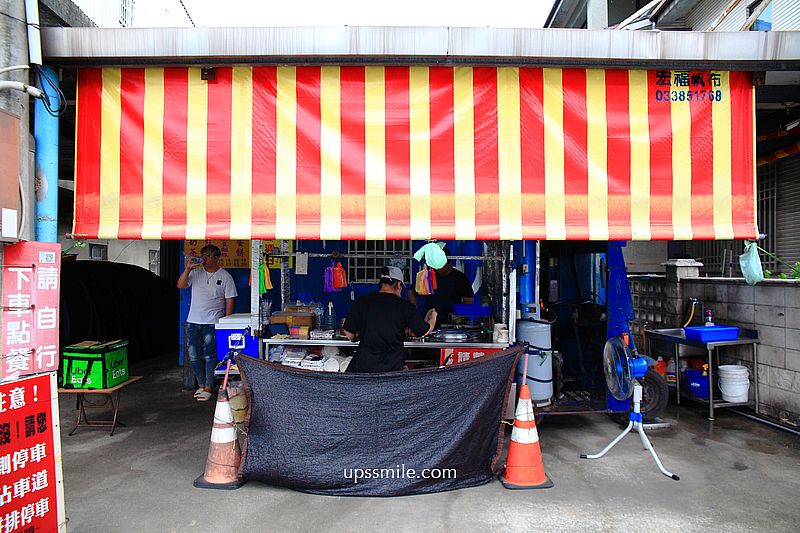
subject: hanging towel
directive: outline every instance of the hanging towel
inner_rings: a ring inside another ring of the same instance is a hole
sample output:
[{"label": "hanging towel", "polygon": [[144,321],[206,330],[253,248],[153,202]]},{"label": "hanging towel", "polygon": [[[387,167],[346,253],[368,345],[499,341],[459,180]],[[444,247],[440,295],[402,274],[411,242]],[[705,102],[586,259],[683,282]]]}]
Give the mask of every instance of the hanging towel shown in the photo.
[{"label": "hanging towel", "polygon": [[259,293],[262,294],[269,290],[273,288],[271,281],[270,273],[268,265],[268,260],[265,256],[259,265]]}]

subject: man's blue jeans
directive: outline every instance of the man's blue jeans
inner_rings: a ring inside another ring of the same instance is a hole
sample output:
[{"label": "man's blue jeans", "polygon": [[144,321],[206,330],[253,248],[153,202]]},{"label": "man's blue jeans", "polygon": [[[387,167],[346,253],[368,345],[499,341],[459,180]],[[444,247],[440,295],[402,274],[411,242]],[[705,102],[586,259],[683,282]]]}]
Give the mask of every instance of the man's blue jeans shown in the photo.
[{"label": "man's blue jeans", "polygon": [[199,385],[203,387],[213,388],[214,382],[214,373],[217,363],[217,355],[215,329],[214,324],[200,324],[188,323],[188,354],[191,365]]}]

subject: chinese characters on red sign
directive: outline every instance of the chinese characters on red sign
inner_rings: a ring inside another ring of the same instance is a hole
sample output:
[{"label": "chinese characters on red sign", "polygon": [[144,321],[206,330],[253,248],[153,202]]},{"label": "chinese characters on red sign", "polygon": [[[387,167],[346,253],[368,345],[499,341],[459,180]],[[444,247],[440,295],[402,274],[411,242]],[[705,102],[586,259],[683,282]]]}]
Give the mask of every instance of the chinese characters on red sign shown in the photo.
[{"label": "chinese characters on red sign", "polygon": [[440,365],[448,366],[454,364],[462,363],[480,358],[486,355],[500,352],[502,350],[493,348],[486,349],[466,348],[442,348],[440,351]]},{"label": "chinese characters on red sign", "polygon": [[58,530],[59,516],[58,480],[56,466],[56,449],[52,414],[53,374],[48,374],[0,384],[0,531],[5,533],[16,532],[54,531]]},{"label": "chinese characters on red sign", "polygon": [[[278,257],[271,257],[268,255],[275,253],[285,253],[287,252],[291,254],[293,250],[293,241],[271,240],[263,240],[262,243],[263,249],[263,253],[267,255],[267,266],[270,268],[280,268],[282,263],[282,258]],[[289,257],[288,264],[289,268],[293,268],[293,257]],[[288,248],[281,249],[283,241],[287,243]]]},{"label": "chinese characters on red sign", "polygon": [[0,377],[31,374],[57,370],[58,366],[60,257],[60,245],[56,243],[21,242],[5,247],[5,253],[2,292],[3,315],[2,320],[2,364],[0,368]]},{"label": "chinese characters on red sign", "polygon": [[220,248],[221,254],[218,265],[223,268],[250,268],[250,241],[244,240],[223,241],[221,240],[186,240],[184,244],[184,252],[187,257],[192,256],[199,257],[201,248],[208,244],[212,244]]}]

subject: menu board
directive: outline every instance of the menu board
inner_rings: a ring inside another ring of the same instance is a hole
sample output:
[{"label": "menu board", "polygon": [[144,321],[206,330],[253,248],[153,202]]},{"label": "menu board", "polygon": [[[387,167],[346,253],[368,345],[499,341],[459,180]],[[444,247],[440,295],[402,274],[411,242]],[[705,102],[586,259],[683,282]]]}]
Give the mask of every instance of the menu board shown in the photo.
[{"label": "menu board", "polygon": [[226,269],[235,268],[250,268],[251,263],[250,258],[250,241],[246,240],[234,240],[230,241],[216,240],[186,240],[184,243],[184,254],[187,256],[200,256],[200,250],[205,246],[209,244],[217,246],[221,251],[219,266]]}]

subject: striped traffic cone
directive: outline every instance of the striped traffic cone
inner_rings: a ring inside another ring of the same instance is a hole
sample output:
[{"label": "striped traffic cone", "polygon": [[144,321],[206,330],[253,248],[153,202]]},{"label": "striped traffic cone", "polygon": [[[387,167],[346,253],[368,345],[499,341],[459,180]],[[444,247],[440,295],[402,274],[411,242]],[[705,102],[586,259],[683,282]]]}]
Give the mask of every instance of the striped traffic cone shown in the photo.
[{"label": "striped traffic cone", "polygon": [[204,474],[197,478],[194,482],[194,486],[198,488],[205,488],[229,490],[240,488],[241,483],[238,478],[238,470],[241,460],[241,455],[237,441],[233,415],[226,389],[220,388],[216,406],[208,456]]},{"label": "striped traffic cone", "polygon": [[550,488],[555,486],[544,471],[538,434],[536,427],[532,402],[528,385],[524,384],[521,388],[515,416],[515,420],[510,441],[504,474],[499,478],[506,489],[529,489]]}]

